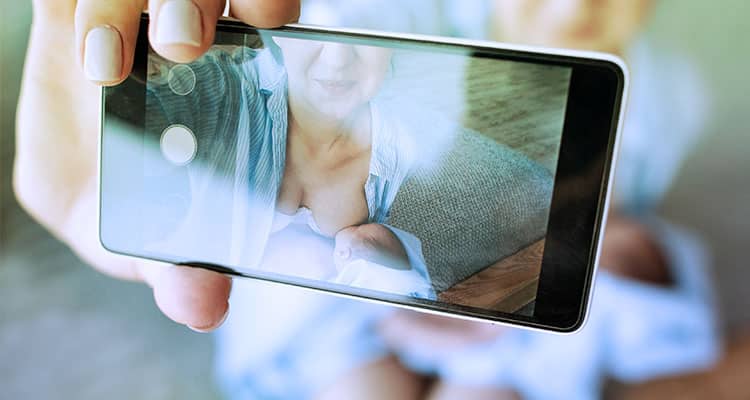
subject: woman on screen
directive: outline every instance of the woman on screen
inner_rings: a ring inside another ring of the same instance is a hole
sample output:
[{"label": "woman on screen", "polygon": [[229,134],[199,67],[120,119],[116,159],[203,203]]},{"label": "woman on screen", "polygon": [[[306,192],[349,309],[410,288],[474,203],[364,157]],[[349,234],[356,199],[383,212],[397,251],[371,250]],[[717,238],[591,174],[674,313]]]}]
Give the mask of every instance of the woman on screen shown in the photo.
[{"label": "woman on screen", "polygon": [[[149,75],[147,103],[148,131],[151,136],[161,135],[162,154],[152,152],[163,165],[164,132],[177,123],[193,135],[195,154],[189,161],[172,167],[188,175],[190,205],[188,213],[168,240],[155,242],[152,247],[192,257],[194,261],[245,267],[266,272],[329,281],[367,289],[434,299],[419,240],[405,231],[385,224],[389,208],[415,160],[405,150],[415,147],[397,119],[383,117],[375,98],[391,65],[391,49],[286,38],[265,39],[266,49],[243,47],[215,49],[188,66],[187,80],[193,79],[191,91],[174,89],[184,86],[184,65]],[[216,235],[227,240],[205,240]]]}]

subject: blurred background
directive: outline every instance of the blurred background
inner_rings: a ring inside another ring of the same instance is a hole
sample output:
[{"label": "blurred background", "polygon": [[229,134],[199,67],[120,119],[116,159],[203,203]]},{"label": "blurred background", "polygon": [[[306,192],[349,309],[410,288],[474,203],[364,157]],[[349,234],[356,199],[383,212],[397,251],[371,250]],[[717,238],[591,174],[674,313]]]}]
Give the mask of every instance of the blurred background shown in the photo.
[{"label": "blurred background", "polygon": [[[15,113],[31,16],[31,5],[28,1],[4,2],[0,23],[0,398],[205,399],[219,397],[212,379],[212,337],[194,333],[166,319],[157,311],[146,286],[109,279],[87,267],[20,209],[13,197],[10,178],[13,158]],[[700,391],[686,389],[706,380],[729,379],[722,385],[728,397],[750,396],[740,377],[750,373],[750,299],[747,286],[750,282],[750,270],[745,252],[750,234],[750,131],[750,81],[746,74],[750,60],[748,45],[750,5],[742,0],[701,1],[697,0],[659,0],[646,32],[648,40],[691,61],[705,83],[709,101],[695,113],[707,112],[707,120],[695,149],[687,158],[660,208],[661,214],[694,230],[704,239],[712,255],[711,272],[716,282],[722,331],[726,341],[725,356],[713,372],[661,380],[625,390],[634,397],[701,395]]]}]

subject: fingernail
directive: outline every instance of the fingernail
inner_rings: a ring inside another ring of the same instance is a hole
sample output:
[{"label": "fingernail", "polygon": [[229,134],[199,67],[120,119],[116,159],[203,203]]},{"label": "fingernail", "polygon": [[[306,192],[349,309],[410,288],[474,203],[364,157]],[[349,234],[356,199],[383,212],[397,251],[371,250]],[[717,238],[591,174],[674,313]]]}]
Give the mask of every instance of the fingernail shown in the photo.
[{"label": "fingernail", "polygon": [[155,43],[171,45],[177,44],[182,45],[200,46],[202,41],[202,23],[200,11],[194,3],[190,0],[169,0],[159,8],[156,29],[156,34]]},{"label": "fingernail", "polygon": [[119,79],[122,71],[122,43],[120,35],[114,28],[107,26],[102,26],[91,29],[86,36],[84,46],[84,72],[87,78],[92,81],[105,82],[115,81]]},{"label": "fingernail", "polygon": [[201,333],[208,333],[215,329],[219,327],[224,323],[227,318],[229,314],[229,305],[227,305],[227,308],[224,315],[222,317],[220,321],[214,325],[210,327],[202,328],[195,327],[188,325],[186,325],[188,328],[196,332]]}]

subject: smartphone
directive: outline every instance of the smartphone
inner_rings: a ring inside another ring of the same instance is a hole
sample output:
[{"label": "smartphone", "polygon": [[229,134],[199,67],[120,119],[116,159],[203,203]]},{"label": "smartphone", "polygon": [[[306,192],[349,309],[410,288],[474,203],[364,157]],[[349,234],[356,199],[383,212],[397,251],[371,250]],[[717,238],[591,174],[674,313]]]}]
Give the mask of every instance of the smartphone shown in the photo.
[{"label": "smartphone", "polygon": [[132,74],[119,85],[103,89],[100,158],[100,241],[110,252],[185,265],[435,313],[560,332],[572,332],[581,327],[586,316],[607,210],[611,173],[627,83],[626,67],[618,58],[603,54],[524,47],[487,42],[292,25],[270,30],[257,29],[229,19],[219,21],[214,46],[198,60],[183,65],[163,59],[148,46],[147,15],[143,15]]}]

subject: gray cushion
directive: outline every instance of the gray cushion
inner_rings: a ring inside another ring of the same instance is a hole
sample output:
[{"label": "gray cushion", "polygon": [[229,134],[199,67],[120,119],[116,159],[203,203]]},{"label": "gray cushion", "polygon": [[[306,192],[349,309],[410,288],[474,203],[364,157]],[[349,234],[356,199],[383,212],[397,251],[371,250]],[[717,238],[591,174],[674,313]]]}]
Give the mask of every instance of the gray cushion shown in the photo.
[{"label": "gray cushion", "polygon": [[403,184],[391,208],[388,223],[413,234],[422,241],[422,248],[434,288],[439,292],[447,289],[497,261],[515,253],[522,248],[543,237],[546,228],[553,183],[553,178],[549,171],[520,153],[470,130],[460,130],[450,150],[442,154],[436,168],[418,167]]}]

